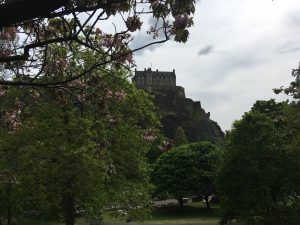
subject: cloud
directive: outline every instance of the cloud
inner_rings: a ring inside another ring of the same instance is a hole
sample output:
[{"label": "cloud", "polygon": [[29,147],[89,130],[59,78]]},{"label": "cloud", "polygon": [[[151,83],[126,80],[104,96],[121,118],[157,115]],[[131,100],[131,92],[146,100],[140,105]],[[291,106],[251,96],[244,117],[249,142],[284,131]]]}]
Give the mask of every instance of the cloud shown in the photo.
[{"label": "cloud", "polygon": [[203,49],[202,47],[198,53],[199,56],[205,55],[209,55],[209,54],[213,53],[213,45],[207,45],[203,47]]},{"label": "cloud", "polygon": [[295,45],[297,46],[293,45],[295,46],[291,45],[286,45],[284,46],[283,46],[277,49],[276,52],[279,54],[286,54],[290,53],[299,52],[300,50],[300,46],[298,45],[299,46]]},{"label": "cloud", "polygon": [[203,108],[211,113],[211,118],[219,123],[224,130],[230,129],[232,121],[240,118],[244,112],[249,111],[254,102],[259,99],[277,98],[279,100],[284,100],[285,96],[279,97],[274,95],[271,89],[282,86],[288,86],[291,80],[290,70],[296,66],[299,60],[300,46],[299,40],[300,36],[299,26],[300,22],[300,0],[278,1],[265,1],[255,0],[251,1],[239,0],[228,1],[218,0],[203,0],[197,7],[195,17],[195,26],[190,29],[191,34],[188,42],[184,44],[169,42],[150,51],[144,51],[143,55],[138,55],[135,60],[140,68],[148,67],[151,62],[156,69],[169,71],[176,68],[177,84],[185,88],[187,97],[201,101]]},{"label": "cloud", "polygon": [[[152,17],[149,17],[148,20],[148,26],[143,30],[139,31],[135,37],[134,38],[130,45],[131,49],[134,49],[139,48],[151,43],[165,39],[164,38],[164,34],[162,30],[161,29],[158,33],[158,38],[157,36],[154,40],[153,35],[154,34],[148,34],[147,31],[151,29],[150,28],[151,26],[155,26],[157,23],[157,27],[161,27],[163,26],[163,22]],[[153,51],[158,47],[160,46],[159,44],[155,44],[147,47],[146,49]],[[134,53],[137,55],[141,55],[143,54],[145,49],[143,49]]]},{"label": "cloud", "polygon": [[288,24],[289,25],[293,26],[295,28],[299,27],[300,23],[300,11],[298,10],[293,9],[293,10],[289,12],[287,16]]}]

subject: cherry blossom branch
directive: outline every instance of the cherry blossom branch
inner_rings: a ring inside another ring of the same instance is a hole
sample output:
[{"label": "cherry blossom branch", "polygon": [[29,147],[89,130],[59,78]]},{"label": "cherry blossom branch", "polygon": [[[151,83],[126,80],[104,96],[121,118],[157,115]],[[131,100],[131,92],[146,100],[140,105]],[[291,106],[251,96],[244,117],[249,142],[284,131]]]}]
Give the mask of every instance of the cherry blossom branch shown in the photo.
[{"label": "cherry blossom branch", "polygon": [[127,55],[143,49],[153,45],[156,44],[160,44],[165,42],[169,40],[168,39],[167,37],[166,39],[149,43],[149,44],[143,46],[129,51],[125,54],[122,54],[110,59],[111,60],[105,60],[101,62],[98,62],[94,64],[88,69],[84,71],[78,75],[72,77],[61,81],[53,82],[45,82],[45,83],[37,81],[38,82],[34,82],[14,81],[10,81],[0,80],[0,85],[22,86],[27,86],[46,87],[55,87],[58,85],[62,85],[80,78],[88,74],[94,70],[102,66],[112,62]]}]

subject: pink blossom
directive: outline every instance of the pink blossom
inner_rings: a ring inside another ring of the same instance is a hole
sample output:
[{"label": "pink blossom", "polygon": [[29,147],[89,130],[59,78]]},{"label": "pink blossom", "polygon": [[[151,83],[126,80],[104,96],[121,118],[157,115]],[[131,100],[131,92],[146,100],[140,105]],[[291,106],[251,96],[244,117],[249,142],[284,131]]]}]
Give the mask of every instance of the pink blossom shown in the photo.
[{"label": "pink blossom", "polygon": [[164,146],[158,146],[159,150],[162,152],[168,151],[166,150],[168,149]]},{"label": "pink blossom", "polygon": [[1,85],[0,88],[0,97],[6,94],[6,91],[5,90],[1,88]]},{"label": "pink blossom", "polygon": [[11,41],[15,39],[16,37],[16,28],[12,27],[8,27],[10,28],[4,29],[5,30],[1,32],[3,33],[0,33],[0,40],[7,41]]},{"label": "pink blossom", "polygon": [[121,90],[122,91],[117,91],[116,90],[115,95],[117,99],[118,100],[122,100],[126,97],[127,93],[126,95],[125,91]]},{"label": "pink blossom", "polygon": [[158,147],[161,152],[163,152],[167,151],[171,148],[171,144],[169,142],[165,141],[164,140],[160,146],[158,146]]},{"label": "pink blossom", "polygon": [[10,50],[6,49],[5,50],[1,49],[0,56],[1,57],[7,57],[13,54],[14,53]]},{"label": "pink blossom", "polygon": [[111,90],[107,90],[105,97],[105,99],[109,99],[108,100],[113,98],[113,92]]},{"label": "pink blossom", "polygon": [[149,142],[153,141],[157,139],[157,136],[152,135],[151,132],[152,132],[150,128],[149,130],[145,131],[143,135],[143,140],[147,142]]},{"label": "pink blossom", "polygon": [[181,15],[180,14],[175,16],[175,21],[173,23],[175,29],[185,29],[188,25],[189,27],[189,24],[190,20],[188,15],[189,14],[185,13]]},{"label": "pink blossom", "polygon": [[113,39],[111,35],[104,35],[103,38],[103,42],[102,42],[104,47],[110,48],[113,44]]},{"label": "pink blossom", "polygon": [[64,59],[56,59],[58,60],[54,60],[46,63],[48,64],[45,65],[45,72],[50,73],[55,73],[60,72],[65,70],[68,65],[69,67],[69,63],[68,60]]},{"label": "pink blossom", "polygon": [[112,54],[112,58],[115,59],[116,62],[121,63],[127,62],[131,64],[134,64],[133,53],[128,50],[127,50],[123,49],[125,50],[121,50],[118,52],[114,52],[116,53]]},{"label": "pink blossom", "polygon": [[135,16],[131,17],[128,17],[126,23],[127,29],[131,32],[133,32],[137,30],[138,28],[140,31],[142,24],[142,22],[141,22],[139,17]]},{"label": "pink blossom", "polygon": [[156,136],[148,135],[144,135],[143,138],[144,141],[152,141],[156,139],[157,137]]},{"label": "pink blossom", "polygon": [[19,128],[21,124],[21,120],[20,116],[22,112],[22,109],[23,105],[18,99],[16,103],[16,109],[11,112],[6,112],[5,115],[5,119],[8,126],[10,130],[10,133],[12,133],[16,132]]}]

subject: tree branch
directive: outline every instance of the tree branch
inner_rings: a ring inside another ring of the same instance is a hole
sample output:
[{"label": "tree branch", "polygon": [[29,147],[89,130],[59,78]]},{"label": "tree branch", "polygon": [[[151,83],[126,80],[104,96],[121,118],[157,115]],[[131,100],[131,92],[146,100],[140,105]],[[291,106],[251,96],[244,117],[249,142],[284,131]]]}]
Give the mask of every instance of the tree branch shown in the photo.
[{"label": "tree branch", "polygon": [[40,81],[29,83],[31,82],[17,81],[6,81],[0,80],[0,85],[20,86],[45,87],[57,87],[55,86],[66,84],[70,82],[80,78],[88,74],[94,70],[100,67],[123,57],[127,55],[140,50],[148,47],[155,44],[160,44],[165,42],[168,41],[168,38],[162,40],[153,42],[150,43],[141,47],[135,49],[123,54],[119,55],[108,60],[105,60],[101,62],[98,61],[98,62],[94,64],[88,69],[77,75],[67,79],[55,82],[38,82]]},{"label": "tree branch", "polygon": [[30,55],[29,54],[30,49],[36,48],[39,47],[43,47],[47,45],[55,43],[59,43],[69,41],[74,40],[77,38],[73,36],[68,36],[70,37],[64,37],[52,39],[40,42],[30,44],[24,47],[24,54],[22,55],[13,56],[5,57],[0,57],[0,63],[10,62],[17,61],[26,60],[28,59]]},{"label": "tree branch", "polygon": [[0,28],[3,27],[7,27],[12,25],[16,23],[24,22],[24,21],[40,17],[45,17],[45,15],[49,15],[52,12],[60,8],[65,5],[69,1],[67,0],[42,0],[44,1],[38,0],[25,0],[21,1],[9,1],[8,3],[2,4],[0,6]]}]

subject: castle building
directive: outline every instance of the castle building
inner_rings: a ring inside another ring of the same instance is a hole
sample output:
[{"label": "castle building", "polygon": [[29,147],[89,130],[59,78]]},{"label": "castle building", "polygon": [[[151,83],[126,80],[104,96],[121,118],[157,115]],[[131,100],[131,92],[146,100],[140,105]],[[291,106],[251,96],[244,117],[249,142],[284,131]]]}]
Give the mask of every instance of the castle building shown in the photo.
[{"label": "castle building", "polygon": [[222,143],[224,135],[221,129],[216,122],[210,120],[210,113],[205,111],[201,106],[201,101],[193,101],[192,99],[185,97],[185,88],[176,85],[176,77],[175,70],[167,72],[156,70],[149,68],[141,71],[135,70],[135,73],[132,79],[132,82],[137,88],[145,90],[153,95],[153,101],[161,118],[162,130],[164,136],[173,139],[178,127],[182,127],[187,137],[190,142],[201,141],[210,141],[214,143]]},{"label": "castle building", "polygon": [[156,70],[157,71],[152,71],[151,68],[147,68],[149,69],[145,69],[142,71],[137,71],[135,68],[135,74],[133,78],[132,77],[132,81],[136,86],[138,88],[150,91],[171,91],[183,97],[185,97],[184,88],[179,86],[176,86],[176,80],[175,69],[171,72],[160,71]]}]

